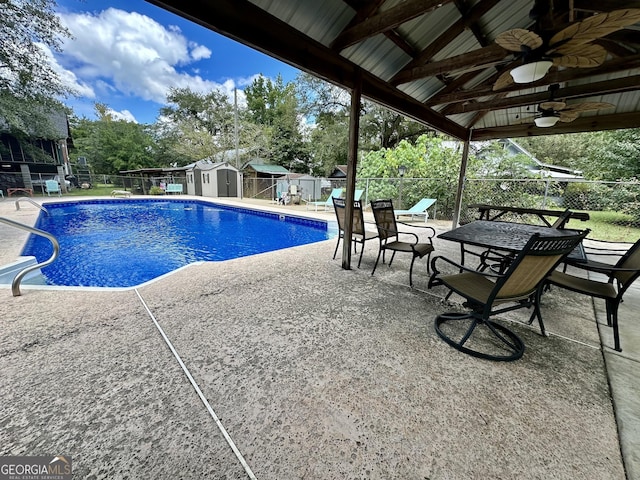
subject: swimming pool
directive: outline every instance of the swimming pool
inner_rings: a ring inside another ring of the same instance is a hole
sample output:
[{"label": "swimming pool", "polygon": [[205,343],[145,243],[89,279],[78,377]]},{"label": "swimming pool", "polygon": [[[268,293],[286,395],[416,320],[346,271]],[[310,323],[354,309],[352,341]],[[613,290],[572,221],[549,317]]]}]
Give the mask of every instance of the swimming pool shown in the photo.
[{"label": "swimming pool", "polygon": [[[48,285],[110,287],[129,287],[141,284],[194,262],[205,261],[221,261],[325,240],[334,235],[324,221],[216,204],[197,200],[140,200],[115,199],[44,204],[50,214],[41,213],[35,226],[54,235],[60,243],[60,255],[56,261],[42,270]],[[21,255],[34,255],[40,263],[52,255],[51,242],[39,236],[30,235]]]}]

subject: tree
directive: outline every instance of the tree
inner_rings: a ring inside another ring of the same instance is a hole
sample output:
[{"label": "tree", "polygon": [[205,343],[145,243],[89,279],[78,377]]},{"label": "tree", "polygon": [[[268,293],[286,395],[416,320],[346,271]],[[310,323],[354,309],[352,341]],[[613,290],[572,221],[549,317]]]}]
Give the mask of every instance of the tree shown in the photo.
[{"label": "tree", "polygon": [[[316,122],[312,134],[312,164],[315,172],[327,175],[338,165],[346,163],[348,152],[348,131],[351,99],[349,93],[343,89],[305,73],[296,77],[297,87],[300,93],[302,112]],[[420,135],[434,131],[428,127],[409,119],[373,102],[363,100],[360,114],[359,149],[362,153],[383,148],[394,148],[403,140],[415,142]],[[333,148],[328,147],[333,144]]]},{"label": "tree", "polygon": [[232,149],[235,145],[234,130],[234,110],[227,96],[222,92],[215,90],[205,94],[192,91],[188,88],[172,88],[167,97],[168,106],[162,108],[159,113],[168,120],[163,126],[162,131],[165,136],[174,140],[174,150],[179,158],[189,158],[193,161],[214,157],[219,152]]},{"label": "tree", "polygon": [[300,125],[302,120],[300,112],[295,83],[284,84],[282,77],[278,76],[275,81],[259,75],[245,90],[247,101],[247,118],[253,123],[262,127],[265,135],[268,139],[268,148],[267,157],[273,163],[295,171],[306,172],[310,170],[307,153],[304,144]]},{"label": "tree", "polygon": [[537,158],[546,163],[570,167],[582,171],[586,179],[593,180],[603,180],[614,181],[620,179],[626,179],[640,176],[640,167],[637,160],[640,153],[640,129],[631,129],[582,133],[566,135],[557,135],[534,137],[517,140]]},{"label": "tree", "polygon": [[130,170],[148,167],[155,167],[156,163],[153,156],[153,140],[147,126],[131,122],[113,119],[106,105],[96,103],[95,108],[98,120],[94,121],[84,118],[80,119],[72,117],[70,121],[75,148],[74,154],[86,157],[96,173],[117,174],[123,170]]},{"label": "tree", "polygon": [[591,179],[613,181],[640,178],[640,164],[638,160],[640,156],[640,129],[631,129],[594,132],[593,138],[589,143],[587,159],[583,167],[586,175]]},{"label": "tree", "polygon": [[62,82],[50,64],[47,52],[43,45],[55,51],[60,51],[62,38],[71,36],[70,32],[62,25],[54,10],[56,3],[52,0],[5,0],[0,2],[0,116],[9,126],[13,132],[22,132],[30,136],[45,137],[50,136],[53,126],[49,120],[51,111],[62,111],[63,107],[57,99],[72,93]]},{"label": "tree", "polygon": [[[427,195],[438,200],[438,211],[449,216],[453,209],[462,153],[445,141],[443,137],[433,134],[421,135],[414,143],[404,139],[393,149],[388,148],[369,152],[363,156],[358,167],[358,178],[381,179],[377,181],[369,181],[369,198],[398,198],[400,188],[402,188],[403,205],[412,205]],[[468,160],[468,172],[476,172],[479,163],[476,157],[470,156]],[[404,180],[399,179],[398,169],[400,165],[407,167]]]},{"label": "tree", "polygon": [[365,150],[372,150],[380,148],[394,148],[403,140],[416,141],[420,136],[435,131],[427,126],[418,122],[411,120],[406,117],[373,102],[365,101],[363,104],[363,110],[361,114],[361,148]]}]

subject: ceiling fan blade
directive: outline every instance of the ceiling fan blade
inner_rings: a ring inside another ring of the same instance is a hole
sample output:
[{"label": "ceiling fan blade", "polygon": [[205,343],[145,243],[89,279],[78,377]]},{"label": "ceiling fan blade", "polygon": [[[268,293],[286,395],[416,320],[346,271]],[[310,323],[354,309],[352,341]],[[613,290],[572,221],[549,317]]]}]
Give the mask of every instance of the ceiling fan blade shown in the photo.
[{"label": "ceiling fan blade", "polygon": [[500,34],[496,37],[495,42],[502,47],[507,50],[515,52],[522,52],[522,46],[528,47],[533,50],[542,46],[543,42],[542,38],[535,33],[524,29],[511,29]]},{"label": "ceiling fan blade", "polygon": [[554,66],[580,68],[592,68],[603,64],[607,56],[607,51],[601,46],[596,44],[576,45],[567,44],[557,50],[557,52],[563,55],[552,59]]},{"label": "ceiling fan blade", "polygon": [[543,102],[539,104],[539,108],[543,110],[561,110],[565,108],[566,107],[566,103],[565,102],[555,101],[546,101],[548,102]]},{"label": "ceiling fan blade", "polygon": [[576,112],[572,112],[560,111],[559,113],[558,111],[559,117],[559,121],[564,122],[570,122],[578,118],[579,114]]},{"label": "ceiling fan blade", "polygon": [[563,111],[565,113],[574,113],[592,111],[608,108],[612,108],[615,106],[609,103],[603,102],[584,102],[576,104],[567,106]]},{"label": "ceiling fan blade", "polygon": [[513,78],[510,73],[510,70],[507,70],[501,74],[497,79],[494,84],[492,90],[495,91],[500,90],[509,86],[514,83]]},{"label": "ceiling fan blade", "polygon": [[560,42],[571,39],[572,42],[583,44],[604,36],[628,26],[632,25],[640,21],[640,9],[622,9],[607,13],[597,14],[582,21],[569,26],[557,33],[550,39],[549,44],[552,49]]}]

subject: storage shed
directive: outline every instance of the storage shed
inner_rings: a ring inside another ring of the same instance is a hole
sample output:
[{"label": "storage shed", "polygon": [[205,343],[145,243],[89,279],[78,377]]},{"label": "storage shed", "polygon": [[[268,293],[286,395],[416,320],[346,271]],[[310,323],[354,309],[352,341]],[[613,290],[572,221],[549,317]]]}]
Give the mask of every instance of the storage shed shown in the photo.
[{"label": "storage shed", "polygon": [[227,162],[212,163],[207,160],[202,160],[190,165],[186,168],[187,178],[187,194],[216,198],[220,197],[242,197],[242,175],[240,171]]}]

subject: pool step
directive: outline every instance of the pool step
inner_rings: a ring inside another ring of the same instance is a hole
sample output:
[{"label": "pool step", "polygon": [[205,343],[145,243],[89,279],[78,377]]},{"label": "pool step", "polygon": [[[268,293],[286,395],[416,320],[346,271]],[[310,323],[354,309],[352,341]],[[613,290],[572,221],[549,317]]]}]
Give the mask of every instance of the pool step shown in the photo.
[{"label": "pool step", "polygon": [[[23,256],[17,261],[0,267],[0,285],[11,285],[15,277],[25,268],[38,263],[34,256]],[[40,269],[38,269],[28,273],[21,283],[23,284],[38,285],[47,285],[46,281]]]}]

